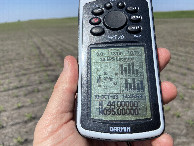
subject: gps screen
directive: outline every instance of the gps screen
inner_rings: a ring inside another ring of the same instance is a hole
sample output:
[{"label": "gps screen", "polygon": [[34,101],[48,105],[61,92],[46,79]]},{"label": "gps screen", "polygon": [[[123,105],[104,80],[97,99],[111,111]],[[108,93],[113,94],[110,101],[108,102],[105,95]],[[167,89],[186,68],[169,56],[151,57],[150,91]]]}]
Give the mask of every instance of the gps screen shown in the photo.
[{"label": "gps screen", "polygon": [[90,48],[91,54],[91,118],[98,120],[135,120],[140,119],[151,118],[150,106],[148,89],[147,72],[145,58],[144,47],[140,46],[130,46],[126,47],[116,47],[94,48]]}]

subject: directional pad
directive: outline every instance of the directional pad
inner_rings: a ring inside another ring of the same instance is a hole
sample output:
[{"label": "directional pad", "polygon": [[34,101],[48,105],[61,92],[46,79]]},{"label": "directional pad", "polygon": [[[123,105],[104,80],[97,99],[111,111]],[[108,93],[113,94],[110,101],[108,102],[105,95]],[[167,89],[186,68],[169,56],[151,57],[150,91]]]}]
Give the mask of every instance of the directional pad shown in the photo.
[{"label": "directional pad", "polygon": [[112,30],[119,30],[123,28],[127,23],[127,17],[123,12],[119,11],[112,11],[108,13],[104,18],[104,23],[106,27]]}]

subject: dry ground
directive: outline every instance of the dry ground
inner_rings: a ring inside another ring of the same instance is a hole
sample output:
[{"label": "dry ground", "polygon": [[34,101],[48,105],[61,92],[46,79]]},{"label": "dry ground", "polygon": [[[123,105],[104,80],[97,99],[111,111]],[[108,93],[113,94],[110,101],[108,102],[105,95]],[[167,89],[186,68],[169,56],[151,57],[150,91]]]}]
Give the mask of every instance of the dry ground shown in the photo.
[{"label": "dry ground", "polygon": [[165,107],[166,125],[166,132],[170,133],[173,137],[175,141],[175,146],[194,146],[194,56],[194,30],[192,27],[194,23],[194,19],[172,19],[170,20],[166,19],[160,20],[156,19],[156,27],[157,41],[158,47],[166,47],[171,51],[172,57],[171,61],[167,68],[162,72],[161,77],[162,80],[168,80],[172,82],[177,86],[178,90],[178,95],[176,100]]},{"label": "dry ground", "polygon": [[[34,128],[38,120],[41,116],[47,103],[52,91],[52,89],[63,67],[63,58],[67,55],[77,56],[77,21],[73,20],[54,20],[49,22],[43,21],[19,22],[17,23],[0,25],[0,146],[11,146],[20,145],[20,141],[25,146],[32,146]],[[175,83],[178,88],[179,94],[175,101],[165,106],[166,126],[166,131],[172,135],[176,146],[190,146],[194,145],[194,62],[194,30],[192,27],[194,23],[194,19],[156,19],[156,30],[158,47],[165,47],[171,50],[172,56],[171,62],[161,75],[162,80],[169,80],[174,83]]]}]

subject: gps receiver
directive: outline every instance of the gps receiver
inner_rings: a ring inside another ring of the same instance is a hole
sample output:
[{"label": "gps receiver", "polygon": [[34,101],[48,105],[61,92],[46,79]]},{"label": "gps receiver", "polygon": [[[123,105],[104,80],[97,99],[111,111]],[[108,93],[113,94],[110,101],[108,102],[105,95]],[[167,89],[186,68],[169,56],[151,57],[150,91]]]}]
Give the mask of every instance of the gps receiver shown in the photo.
[{"label": "gps receiver", "polygon": [[152,6],[151,0],[80,0],[79,17],[79,75],[77,113],[76,125],[80,134],[86,137],[97,139],[121,141],[148,139],[156,137],[162,134],[164,130],[164,119],[161,95],[158,61],[155,37]]}]

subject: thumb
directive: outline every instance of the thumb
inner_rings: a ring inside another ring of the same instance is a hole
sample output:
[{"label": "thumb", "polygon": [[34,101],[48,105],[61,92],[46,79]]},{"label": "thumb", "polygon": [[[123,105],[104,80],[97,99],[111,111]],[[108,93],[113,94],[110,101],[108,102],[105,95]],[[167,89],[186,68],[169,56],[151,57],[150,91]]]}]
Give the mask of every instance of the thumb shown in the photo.
[{"label": "thumb", "polygon": [[[65,129],[68,129],[69,131],[73,131],[75,130],[73,121],[71,121],[73,118],[74,109],[75,93],[77,89],[78,73],[78,67],[76,59],[73,57],[69,56],[65,58],[64,63],[64,68],[55,86],[52,94],[48,104],[44,113],[38,123],[35,130],[34,137],[34,144],[37,145],[44,141],[42,140],[48,140],[49,142],[49,137],[52,141],[53,136],[55,140],[56,143],[58,137],[59,141],[68,135],[64,133]],[[69,128],[64,127],[65,123],[66,124],[69,123]],[[56,136],[54,136],[55,132]]]},{"label": "thumb", "polygon": [[64,67],[62,72],[56,84],[55,84],[53,92],[46,109],[44,113],[45,114],[56,114],[73,113],[74,107],[75,93],[77,89],[78,73],[78,67],[77,62],[75,58],[71,56],[67,56],[64,61]]}]

